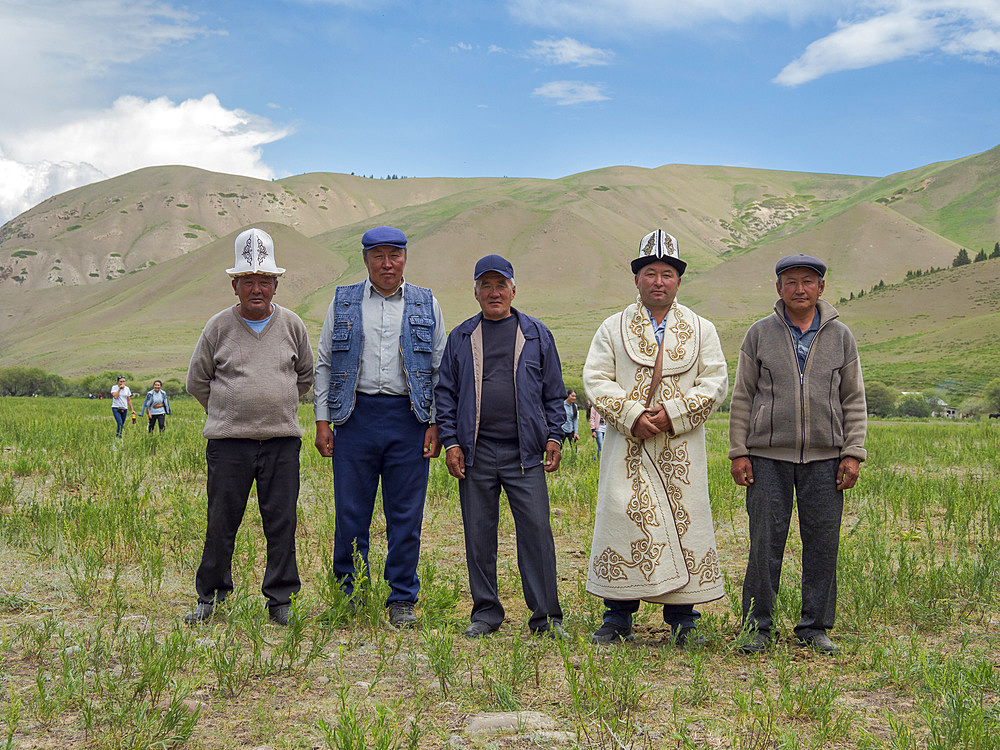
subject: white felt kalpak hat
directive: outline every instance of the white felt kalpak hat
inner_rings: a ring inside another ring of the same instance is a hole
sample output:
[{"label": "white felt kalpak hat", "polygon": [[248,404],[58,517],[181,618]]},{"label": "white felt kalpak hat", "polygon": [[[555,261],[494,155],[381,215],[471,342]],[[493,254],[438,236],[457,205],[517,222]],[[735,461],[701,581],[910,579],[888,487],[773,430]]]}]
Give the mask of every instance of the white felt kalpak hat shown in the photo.
[{"label": "white felt kalpak hat", "polygon": [[274,276],[282,276],[286,269],[277,267],[274,260],[274,248],[272,238],[265,232],[256,228],[251,228],[239,234],[235,242],[235,267],[226,270],[230,276],[235,277],[252,274],[260,274]]},{"label": "white felt kalpak hat", "polygon": [[656,261],[662,261],[675,268],[679,276],[683,274],[686,269],[686,262],[680,260],[678,242],[674,236],[665,232],[661,229],[656,229],[643,237],[640,242],[638,256],[631,261],[631,268],[634,274],[638,274],[644,266]]}]

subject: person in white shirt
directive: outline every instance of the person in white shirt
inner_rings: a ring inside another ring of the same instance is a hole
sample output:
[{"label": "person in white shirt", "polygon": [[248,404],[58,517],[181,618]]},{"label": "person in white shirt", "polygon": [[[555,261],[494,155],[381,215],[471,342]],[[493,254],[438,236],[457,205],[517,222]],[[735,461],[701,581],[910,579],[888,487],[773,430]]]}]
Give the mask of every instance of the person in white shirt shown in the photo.
[{"label": "person in white shirt", "polygon": [[111,387],[112,405],[112,412],[116,422],[117,428],[116,437],[121,437],[127,414],[129,411],[135,418],[135,413],[131,398],[132,393],[126,384],[126,378],[123,376],[119,376],[115,385]]}]

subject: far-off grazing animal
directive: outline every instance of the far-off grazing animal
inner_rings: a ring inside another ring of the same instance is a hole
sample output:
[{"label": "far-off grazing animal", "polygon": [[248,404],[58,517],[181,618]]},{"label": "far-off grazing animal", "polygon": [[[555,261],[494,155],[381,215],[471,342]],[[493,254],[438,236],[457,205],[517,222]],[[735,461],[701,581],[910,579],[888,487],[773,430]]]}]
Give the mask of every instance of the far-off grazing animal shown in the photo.
[{"label": "far-off grazing animal", "polygon": [[989,414],[989,419],[1000,419],[1000,413],[993,413]]}]

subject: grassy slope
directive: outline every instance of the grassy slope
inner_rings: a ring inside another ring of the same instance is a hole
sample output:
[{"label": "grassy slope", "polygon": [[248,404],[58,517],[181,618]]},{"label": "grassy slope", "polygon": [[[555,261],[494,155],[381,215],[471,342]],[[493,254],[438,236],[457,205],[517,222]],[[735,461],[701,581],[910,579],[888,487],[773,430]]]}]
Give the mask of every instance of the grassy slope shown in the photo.
[{"label": "grassy slope", "polygon": [[[231,295],[223,270],[232,260],[232,235],[246,224],[273,216],[279,262],[290,270],[277,299],[303,316],[315,341],[335,285],[364,278],[357,237],[374,222],[401,225],[412,238],[406,279],[435,289],[450,327],[478,310],[472,295],[471,267],[486,252],[500,252],[513,261],[519,285],[515,306],[544,318],[554,330],[571,380],[576,376],[598,322],[635,297],[627,266],[636,240],[657,223],[677,235],[690,266],[679,298],[716,322],[733,359],[746,325],[769,310],[774,300],[772,263],[787,252],[813,251],[830,262],[827,297],[834,300],[882,281],[893,284],[910,269],[950,265],[959,244],[927,227],[932,224],[942,231],[955,223],[945,209],[961,202],[958,196],[976,196],[1000,171],[995,152],[923,168],[880,179],[671,164],[654,170],[617,166],[553,180],[491,178],[378,180],[323,173],[303,175],[273,183],[176,167],[149,169],[55,197],[5,225],[0,242],[0,258],[30,244],[39,254],[11,261],[42,264],[80,250],[76,238],[105,232],[103,264],[126,237],[134,248],[117,263],[149,263],[148,248],[163,233],[178,235],[193,215],[214,240],[134,273],[111,273],[121,278],[80,287],[64,285],[34,290],[1,281],[0,365],[31,364],[68,375],[113,367],[166,376],[182,374],[196,335],[209,315],[230,303]],[[988,352],[999,321],[986,314],[965,329],[932,315],[914,330],[909,309],[923,302],[910,286],[879,295],[892,302],[875,311],[876,297],[846,306],[844,316],[856,328],[868,361],[886,380],[911,387],[910,378],[935,378],[955,364],[955,357],[936,350],[921,351],[922,366],[909,367],[916,351],[874,318],[898,321],[905,335],[950,342],[951,349]],[[45,222],[83,222],[80,230],[26,240],[17,236]],[[937,294],[948,309],[966,309],[967,283],[943,285]],[[143,217],[118,213],[126,195],[143,205]],[[988,375],[990,356],[966,372],[977,382]],[[974,212],[965,229],[980,221],[992,233],[988,218]],[[965,274],[983,273],[990,263],[970,266]]]}]

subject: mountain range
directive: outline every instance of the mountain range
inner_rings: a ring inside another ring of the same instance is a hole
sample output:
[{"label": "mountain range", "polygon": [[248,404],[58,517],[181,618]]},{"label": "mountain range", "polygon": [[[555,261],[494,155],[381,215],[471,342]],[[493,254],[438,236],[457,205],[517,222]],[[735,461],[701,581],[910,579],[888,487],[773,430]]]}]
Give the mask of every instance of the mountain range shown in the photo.
[{"label": "mountain range", "polygon": [[434,288],[450,327],[477,311],[471,278],[474,261],[488,253],[504,254],[516,268],[516,306],[542,318],[554,331],[569,382],[576,382],[591,336],[601,320],[636,297],[629,264],[643,235],[658,226],[675,235],[688,268],[677,299],[716,322],[732,364],[747,324],[769,312],[775,299],[773,264],[784,254],[809,251],[829,264],[825,296],[857,334],[867,377],[884,380],[904,391],[936,386],[966,394],[1000,374],[1000,258],[951,268],[959,249],[990,254],[1000,237],[1000,148],[883,177],[799,173],[732,167],[670,165],[652,169],[614,166],[553,180],[518,178],[375,178],[315,172],[272,182],[178,166],[148,168],[56,195],[0,226],[0,366],[30,365],[66,376],[118,369],[144,376],[181,377],[201,328],[210,315],[235,301],[225,270],[233,264],[235,235],[252,224],[273,234],[277,264],[288,269],[274,300],[303,316],[314,345],[335,286],[364,278],[359,236],[369,227],[385,223],[402,228],[410,238],[406,280]]}]

